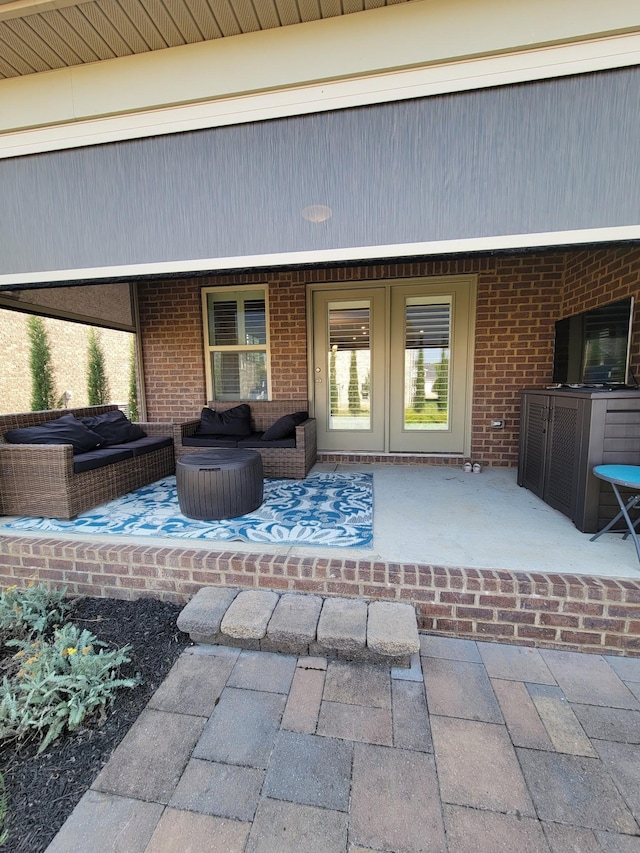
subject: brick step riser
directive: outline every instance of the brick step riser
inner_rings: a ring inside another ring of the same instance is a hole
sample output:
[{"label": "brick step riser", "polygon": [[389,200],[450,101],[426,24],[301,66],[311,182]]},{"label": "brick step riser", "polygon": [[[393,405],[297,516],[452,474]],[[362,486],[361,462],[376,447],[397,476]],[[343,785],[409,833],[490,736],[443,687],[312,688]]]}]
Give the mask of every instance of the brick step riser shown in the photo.
[{"label": "brick step riser", "polygon": [[349,596],[410,603],[416,608],[419,631],[459,638],[610,655],[640,656],[640,579],[514,570],[435,566],[425,563],[394,563],[319,557],[276,556],[271,554],[212,550],[196,546],[171,548],[120,543],[94,543],[42,537],[0,536],[0,587],[41,581],[56,588],[65,587],[69,596],[95,596],[133,600],[148,596],[184,605],[203,585],[270,589],[323,596]]}]

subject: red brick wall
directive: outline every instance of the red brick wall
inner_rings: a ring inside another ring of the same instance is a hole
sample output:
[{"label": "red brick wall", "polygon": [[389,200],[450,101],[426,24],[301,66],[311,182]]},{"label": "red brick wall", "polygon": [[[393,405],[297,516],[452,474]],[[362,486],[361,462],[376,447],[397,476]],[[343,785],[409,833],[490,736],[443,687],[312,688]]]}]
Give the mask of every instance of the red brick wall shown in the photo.
[{"label": "red brick wall", "polygon": [[[561,301],[564,257],[558,254],[545,257],[505,257],[485,259],[478,271],[478,286],[472,418],[472,458],[486,465],[517,466],[519,430],[520,392],[523,387],[542,386],[550,382],[553,345],[553,329]],[[489,428],[493,418],[505,419],[505,429],[498,431]]]},{"label": "red brick wall", "polygon": [[[272,394],[275,399],[307,399],[306,316],[306,286],[311,283],[369,281],[428,276],[476,274],[478,283],[473,400],[472,458],[486,465],[516,466],[519,426],[519,391],[525,387],[545,385],[551,381],[554,321],[560,317],[631,294],[640,299],[640,249],[625,248],[586,250],[372,265],[368,266],[210,277],[138,284],[144,355],[148,416],[154,420],[180,420],[195,417],[206,402],[200,293],[204,286],[269,283]],[[505,419],[505,430],[491,430],[490,421],[495,418]],[[633,344],[636,365],[640,349],[640,333]]]},{"label": "red brick wall", "polygon": [[306,292],[304,283],[296,278],[295,274],[281,274],[270,278],[269,296],[271,371],[272,395],[274,399],[295,399],[308,400],[307,381],[307,367]]},{"label": "red brick wall", "polygon": [[190,279],[170,282],[149,282],[138,285],[139,308],[147,416],[150,421],[179,421],[188,419],[197,414],[206,402],[200,291],[203,281]]},{"label": "red brick wall", "polygon": [[163,548],[116,543],[102,544],[38,538],[0,537],[0,587],[40,580],[55,587],[67,586],[69,594],[131,599],[147,596],[183,604],[204,585],[273,589],[410,602],[416,606],[419,629],[445,635],[550,648],[560,648],[610,654],[640,655],[640,580],[604,578],[519,571],[452,568],[427,565],[316,557],[293,557],[200,549],[192,542],[186,547]]},{"label": "red brick wall", "polygon": [[306,330],[306,309],[304,284],[285,274],[274,274],[267,278],[263,274],[217,277],[144,283],[138,284],[138,292],[148,420],[179,421],[196,417],[207,402],[204,357],[201,292],[202,287],[270,283],[268,292],[270,324],[272,394],[274,399],[307,399]]}]

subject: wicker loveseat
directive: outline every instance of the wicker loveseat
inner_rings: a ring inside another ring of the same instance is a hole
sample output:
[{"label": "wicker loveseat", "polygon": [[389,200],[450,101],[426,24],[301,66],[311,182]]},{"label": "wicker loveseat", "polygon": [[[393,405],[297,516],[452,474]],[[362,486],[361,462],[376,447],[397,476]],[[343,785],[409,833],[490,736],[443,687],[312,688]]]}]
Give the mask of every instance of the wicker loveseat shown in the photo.
[{"label": "wicker loveseat", "polygon": [[[254,449],[259,452],[262,458],[264,475],[270,478],[304,479],[316,460],[317,452],[316,425],[315,419],[309,418],[295,426],[295,437],[286,442],[262,442],[259,436],[281,418],[307,408],[306,400],[290,400],[250,401],[252,438],[238,442],[237,446]],[[174,439],[176,458],[188,453],[199,452],[208,447],[222,448],[235,446],[235,442],[218,441],[196,436],[201,419],[195,419],[175,425]],[[218,412],[225,412],[240,405],[242,401],[217,401],[209,404],[209,408]],[[185,446],[184,440],[189,441]]]},{"label": "wicker loveseat", "polygon": [[4,437],[8,430],[41,425],[70,414],[78,419],[95,417],[119,409],[114,404],[84,408],[0,415],[0,514],[5,515],[60,518],[69,519],[84,511],[174,473],[173,423],[139,423],[147,437],[114,446],[94,449],[93,457],[103,453],[104,459],[86,459],[93,454],[74,454],[72,444],[30,444],[8,443]]}]

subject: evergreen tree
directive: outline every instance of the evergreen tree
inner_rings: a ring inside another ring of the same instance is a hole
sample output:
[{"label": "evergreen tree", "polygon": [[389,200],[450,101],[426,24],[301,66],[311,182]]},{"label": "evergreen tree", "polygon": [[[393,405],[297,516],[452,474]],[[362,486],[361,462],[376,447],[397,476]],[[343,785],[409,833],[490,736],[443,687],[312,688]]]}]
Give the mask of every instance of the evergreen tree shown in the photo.
[{"label": "evergreen tree", "polygon": [[442,349],[440,361],[435,365],[436,375],[436,379],[433,386],[433,390],[437,395],[437,408],[441,411],[448,409],[449,370],[449,360],[446,355],[445,350]]},{"label": "evergreen tree", "polygon": [[330,412],[332,415],[336,415],[338,411],[338,392],[336,370],[336,360],[337,348],[336,346],[332,346],[330,354],[329,369],[329,381],[330,403]]},{"label": "evergreen tree", "polygon": [[135,422],[139,420],[138,398],[137,375],[136,340],[132,337],[130,348],[130,361],[129,384],[128,407],[129,416],[130,420]]},{"label": "evergreen tree", "polygon": [[419,412],[423,411],[425,407],[425,376],[424,353],[422,347],[418,352],[416,368],[416,378],[415,382],[413,406],[414,411]]},{"label": "evergreen tree", "polygon": [[31,316],[28,321],[28,333],[30,344],[30,356],[29,361],[32,385],[31,398],[31,411],[39,411],[54,409],[56,397],[54,386],[54,379],[50,348],[44,321],[39,316]]},{"label": "evergreen tree", "polygon": [[351,353],[349,378],[348,393],[348,406],[350,414],[359,414],[361,407],[358,373],[357,358],[356,350],[352,350]]},{"label": "evergreen tree", "polygon": [[92,327],[89,331],[88,358],[88,375],[87,379],[88,397],[88,401],[89,405],[101,405],[109,402],[110,395],[106,373],[104,355],[99,339],[94,329]]}]

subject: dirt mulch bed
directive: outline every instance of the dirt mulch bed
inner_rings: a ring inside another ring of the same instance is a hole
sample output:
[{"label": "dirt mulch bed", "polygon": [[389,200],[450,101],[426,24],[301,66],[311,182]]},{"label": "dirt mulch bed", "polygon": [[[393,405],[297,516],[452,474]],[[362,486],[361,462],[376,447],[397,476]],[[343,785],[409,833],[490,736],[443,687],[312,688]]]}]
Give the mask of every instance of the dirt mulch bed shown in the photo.
[{"label": "dirt mulch bed", "polygon": [[63,735],[44,752],[37,756],[37,743],[18,746],[10,742],[0,746],[0,766],[4,775],[8,801],[8,815],[6,821],[9,837],[0,848],[1,853],[39,853],[46,848],[134,722],[189,641],[188,636],[177,629],[175,622],[182,606],[150,599],[123,601],[111,599],[89,598],[76,601],[66,620],[89,630],[100,640],[115,648],[132,645],[131,662],[120,669],[123,677],[141,673],[142,682],[137,688],[120,690],[101,725],[95,720],[74,732]]}]

